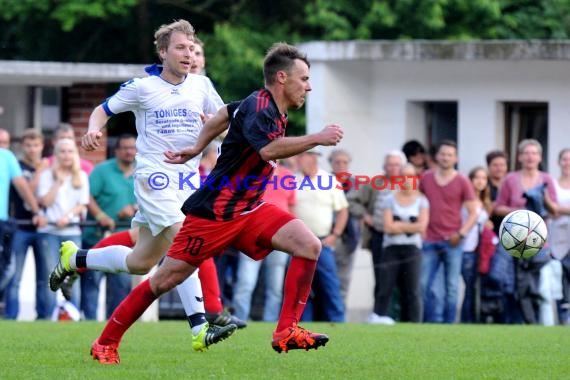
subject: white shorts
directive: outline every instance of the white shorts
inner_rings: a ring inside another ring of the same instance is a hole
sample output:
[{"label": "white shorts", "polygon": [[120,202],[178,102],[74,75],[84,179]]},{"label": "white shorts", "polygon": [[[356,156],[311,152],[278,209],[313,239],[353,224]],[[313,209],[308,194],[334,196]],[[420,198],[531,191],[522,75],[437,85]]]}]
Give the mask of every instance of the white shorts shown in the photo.
[{"label": "white shorts", "polygon": [[[157,173],[136,173],[134,180],[134,190],[139,209],[132,220],[132,227],[143,226],[149,228],[153,236],[157,235],[164,229],[184,220],[185,216],[180,210],[185,200],[195,191],[192,187],[186,186],[179,190],[177,178],[164,178],[153,181],[153,176]],[[152,188],[150,184],[165,184],[167,180],[169,185],[162,189]]]}]

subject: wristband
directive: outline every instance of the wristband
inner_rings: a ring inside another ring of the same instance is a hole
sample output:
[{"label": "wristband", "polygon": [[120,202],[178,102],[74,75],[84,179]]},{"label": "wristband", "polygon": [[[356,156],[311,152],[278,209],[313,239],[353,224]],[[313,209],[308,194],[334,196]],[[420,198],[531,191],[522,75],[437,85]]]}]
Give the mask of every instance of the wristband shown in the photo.
[{"label": "wristband", "polygon": [[105,212],[102,212],[98,213],[95,217],[96,221],[100,221],[108,216],[106,215],[108,214],[103,213]]}]

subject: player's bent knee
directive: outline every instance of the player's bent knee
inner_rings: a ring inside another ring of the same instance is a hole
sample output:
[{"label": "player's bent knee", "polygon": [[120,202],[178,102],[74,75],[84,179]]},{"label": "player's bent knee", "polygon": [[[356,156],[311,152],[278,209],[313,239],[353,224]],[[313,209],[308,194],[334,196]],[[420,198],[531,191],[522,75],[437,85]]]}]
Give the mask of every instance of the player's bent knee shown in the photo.
[{"label": "player's bent knee", "polygon": [[322,247],[321,241],[315,236],[311,236],[311,237],[302,242],[301,243],[298,248],[294,251],[294,255],[302,257],[313,260],[317,260],[320,254]]},{"label": "player's bent knee", "polygon": [[149,273],[156,263],[148,261],[149,262],[145,261],[146,262],[129,262],[128,265],[129,273],[137,275],[145,275]]},{"label": "player's bent knee", "polygon": [[311,243],[308,250],[311,257],[315,259],[316,260],[319,256],[322,249],[322,245],[321,241],[317,238],[315,237]]}]

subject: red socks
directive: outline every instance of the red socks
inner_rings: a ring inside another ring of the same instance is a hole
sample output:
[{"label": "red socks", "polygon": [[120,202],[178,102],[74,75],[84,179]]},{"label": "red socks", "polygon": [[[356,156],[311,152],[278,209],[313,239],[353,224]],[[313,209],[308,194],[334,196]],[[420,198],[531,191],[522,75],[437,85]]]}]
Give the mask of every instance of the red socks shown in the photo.
[{"label": "red socks", "polygon": [[294,256],[292,259],[286,275],[283,294],[284,294],[283,303],[281,314],[277,325],[276,332],[296,325],[299,321],[303,312],[311,290],[312,282],[316,268],[317,261]]},{"label": "red socks", "polygon": [[200,265],[198,274],[202,287],[204,299],[204,304],[205,310],[209,313],[221,313],[223,310],[223,306],[221,300],[219,284],[217,272],[213,258],[209,258]]},{"label": "red socks", "polygon": [[101,240],[94,246],[91,248],[101,248],[114,245],[120,245],[125,246],[131,248],[135,245],[128,230],[119,232],[114,233],[106,237]]},{"label": "red socks", "polygon": [[158,297],[151,291],[149,278],[133,289],[129,295],[123,300],[110,317],[105,327],[98,340],[101,345],[119,344],[125,332],[145,311]]}]

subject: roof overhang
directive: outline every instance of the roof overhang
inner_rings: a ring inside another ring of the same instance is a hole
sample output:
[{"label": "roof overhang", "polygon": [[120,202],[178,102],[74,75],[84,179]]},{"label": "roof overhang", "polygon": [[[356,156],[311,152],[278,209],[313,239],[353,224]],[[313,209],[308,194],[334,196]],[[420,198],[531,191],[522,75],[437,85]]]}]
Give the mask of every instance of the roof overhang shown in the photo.
[{"label": "roof overhang", "polygon": [[310,61],[356,61],[361,60],[384,61],[427,61],[432,60],[479,61],[517,61],[526,60],[533,61],[570,60],[570,40],[496,40],[474,41],[445,41],[423,40],[396,41],[376,40],[367,40],[365,41],[311,42],[299,44],[300,49],[308,54]]},{"label": "roof overhang", "polygon": [[69,86],[75,83],[119,83],[135,77],[143,77],[147,75],[144,70],[145,65],[125,64],[70,63],[66,62],[17,61],[0,61],[0,85],[20,85],[43,86]]}]

